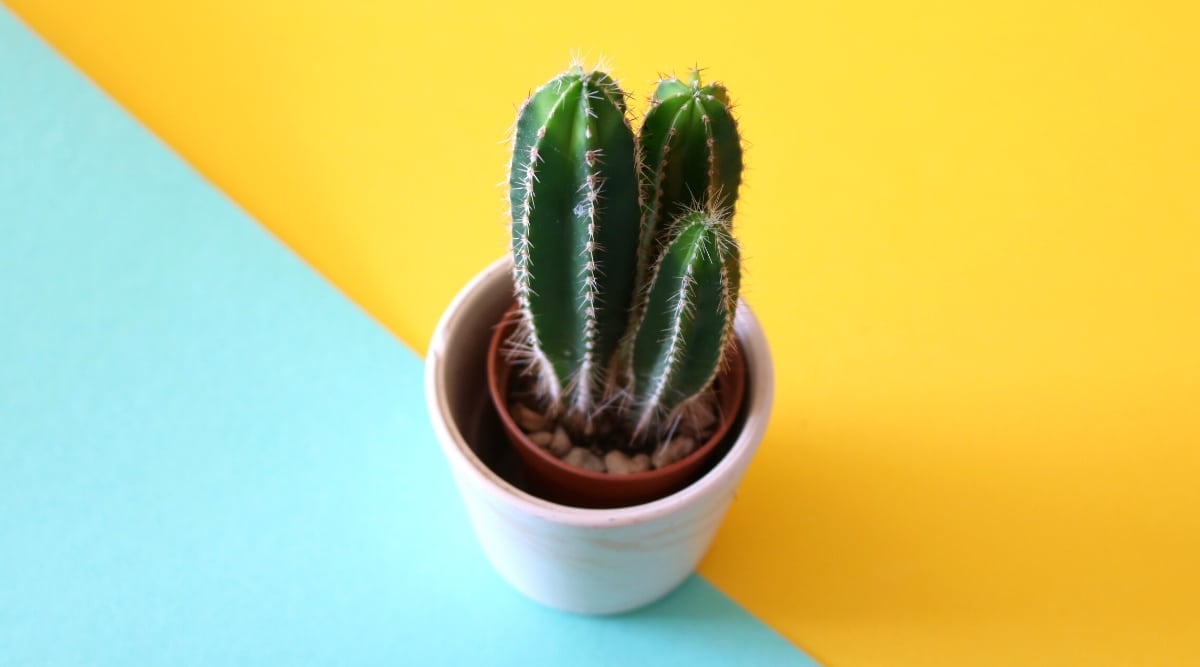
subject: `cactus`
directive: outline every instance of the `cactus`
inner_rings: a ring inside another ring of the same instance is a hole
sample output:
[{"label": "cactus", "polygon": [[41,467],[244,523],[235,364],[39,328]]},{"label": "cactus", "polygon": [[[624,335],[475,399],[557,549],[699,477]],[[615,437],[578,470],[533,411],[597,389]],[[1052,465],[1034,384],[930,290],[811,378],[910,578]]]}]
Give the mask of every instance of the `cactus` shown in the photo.
[{"label": "cactus", "polygon": [[639,281],[648,281],[652,263],[651,259],[666,240],[672,222],[684,212],[701,207],[711,207],[727,211],[731,220],[741,180],[742,152],[736,122],[731,112],[726,89],[719,84],[701,85],[698,70],[693,70],[687,83],[673,77],[660,80],[651,100],[651,106],[644,119],[639,138],[640,177],[643,194],[643,229],[640,250]]},{"label": "cactus", "polygon": [[682,217],[673,227],[670,242],[664,249],[655,267],[633,346],[632,365],[634,370],[633,403],[636,433],[643,432],[651,423],[671,413],[686,400],[697,395],[711,384],[718,371],[731,337],[740,284],[740,251],[729,230],[728,218],[715,211],[697,210]]},{"label": "cactus", "polygon": [[674,79],[660,81],[637,139],[626,119],[625,94],[608,74],[575,66],[536,90],[522,106],[517,120],[509,178],[514,286],[521,324],[515,348],[524,353],[546,411],[566,423],[586,424],[602,413],[634,439],[646,439],[712,385],[730,342],[740,280],[740,255],[732,234],[732,217],[741,177],[743,153],[724,87],[702,84],[696,71],[687,83]]},{"label": "cactus", "polygon": [[607,74],[573,68],[536,91],[519,113],[510,176],[514,278],[528,341],[551,407],[560,406],[587,416],[593,408],[611,356],[626,330],[635,276],[639,215],[633,132],[626,121],[625,94]]}]

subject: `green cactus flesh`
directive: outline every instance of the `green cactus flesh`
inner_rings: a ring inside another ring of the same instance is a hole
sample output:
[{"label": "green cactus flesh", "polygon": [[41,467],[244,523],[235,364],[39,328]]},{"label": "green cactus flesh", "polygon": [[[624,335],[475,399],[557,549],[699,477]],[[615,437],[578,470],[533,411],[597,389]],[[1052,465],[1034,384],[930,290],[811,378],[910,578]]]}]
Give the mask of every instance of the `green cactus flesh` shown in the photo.
[{"label": "green cactus flesh", "polygon": [[636,274],[640,222],[634,138],[625,116],[625,95],[608,75],[575,67],[538,89],[525,104],[518,117],[510,175],[514,277],[519,306],[525,323],[526,347],[534,358],[541,384],[553,406],[591,416],[611,357],[627,327]]},{"label": "green cactus flesh", "polygon": [[640,280],[648,280],[655,254],[665,241],[672,222],[685,211],[703,207],[719,210],[728,220],[732,218],[741,180],[742,151],[736,122],[732,114],[725,88],[718,84],[702,85],[698,73],[694,70],[688,82],[672,78],[661,80],[651,100],[651,107],[645,115],[639,138],[644,223],[639,256]]},{"label": "green cactus flesh", "polygon": [[648,427],[672,413],[675,409],[707,388],[717,374],[731,336],[740,283],[740,255],[726,219],[712,211],[695,211],[685,215],[672,229],[673,235],[655,267],[633,347],[634,380],[632,402],[637,433],[645,433]]}]

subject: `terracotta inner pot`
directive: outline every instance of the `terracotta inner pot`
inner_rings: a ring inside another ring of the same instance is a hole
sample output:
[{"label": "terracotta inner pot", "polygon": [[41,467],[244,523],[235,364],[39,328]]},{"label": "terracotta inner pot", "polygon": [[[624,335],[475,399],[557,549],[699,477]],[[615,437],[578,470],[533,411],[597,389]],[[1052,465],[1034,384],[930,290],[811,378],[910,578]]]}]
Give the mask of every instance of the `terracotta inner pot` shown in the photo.
[{"label": "terracotta inner pot", "polygon": [[662,468],[622,475],[592,472],[565,463],[531,441],[508,412],[510,380],[513,369],[505,355],[505,347],[516,327],[515,311],[510,308],[494,331],[489,348],[487,366],[491,398],[507,436],[522,462],[531,492],[550,501],[575,507],[596,508],[625,507],[649,502],[664,497],[689,485],[711,468],[714,455],[724,451],[721,445],[740,413],[745,393],[746,369],[739,342],[734,338],[726,355],[727,361],[714,383],[720,414],[715,432],[689,455]]}]

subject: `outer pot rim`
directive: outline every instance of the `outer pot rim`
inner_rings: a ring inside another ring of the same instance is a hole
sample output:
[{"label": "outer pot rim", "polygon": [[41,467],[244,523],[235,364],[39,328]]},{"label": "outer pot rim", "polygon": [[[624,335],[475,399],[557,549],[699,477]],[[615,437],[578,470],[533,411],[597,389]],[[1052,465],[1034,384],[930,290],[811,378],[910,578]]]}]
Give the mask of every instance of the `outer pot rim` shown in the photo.
[{"label": "outer pot rim", "polygon": [[[604,509],[581,508],[552,502],[523,491],[502,478],[480,459],[467,442],[450,411],[447,387],[443,377],[449,338],[458,327],[469,326],[486,295],[488,283],[511,275],[511,258],[505,255],[492,263],[464,286],[445,310],[432,337],[426,359],[425,386],[431,421],[449,461],[476,481],[493,502],[514,506],[526,514],[554,523],[585,527],[599,527],[645,523],[674,512],[681,505],[708,494],[722,478],[748,462],[765,434],[773,402],[774,388],[773,366],[767,340],[760,324],[744,300],[739,305],[735,326],[749,373],[745,399],[745,419],[740,432],[727,453],[704,475],[679,491],[644,504]],[[477,381],[485,386],[488,379],[484,376]],[[492,326],[496,322],[488,322],[482,326]]]}]

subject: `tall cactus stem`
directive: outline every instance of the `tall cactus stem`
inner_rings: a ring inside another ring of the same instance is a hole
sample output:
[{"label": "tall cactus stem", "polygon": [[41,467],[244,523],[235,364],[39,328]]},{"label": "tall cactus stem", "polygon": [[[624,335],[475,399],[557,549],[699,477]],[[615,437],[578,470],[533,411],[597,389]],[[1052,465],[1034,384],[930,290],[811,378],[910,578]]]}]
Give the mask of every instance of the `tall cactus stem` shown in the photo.
[{"label": "tall cactus stem", "polygon": [[611,357],[626,327],[635,277],[639,216],[633,133],[626,120],[625,94],[607,74],[575,67],[534,92],[519,113],[510,176],[515,291],[533,368],[552,410],[561,408],[589,419],[595,410]]}]

